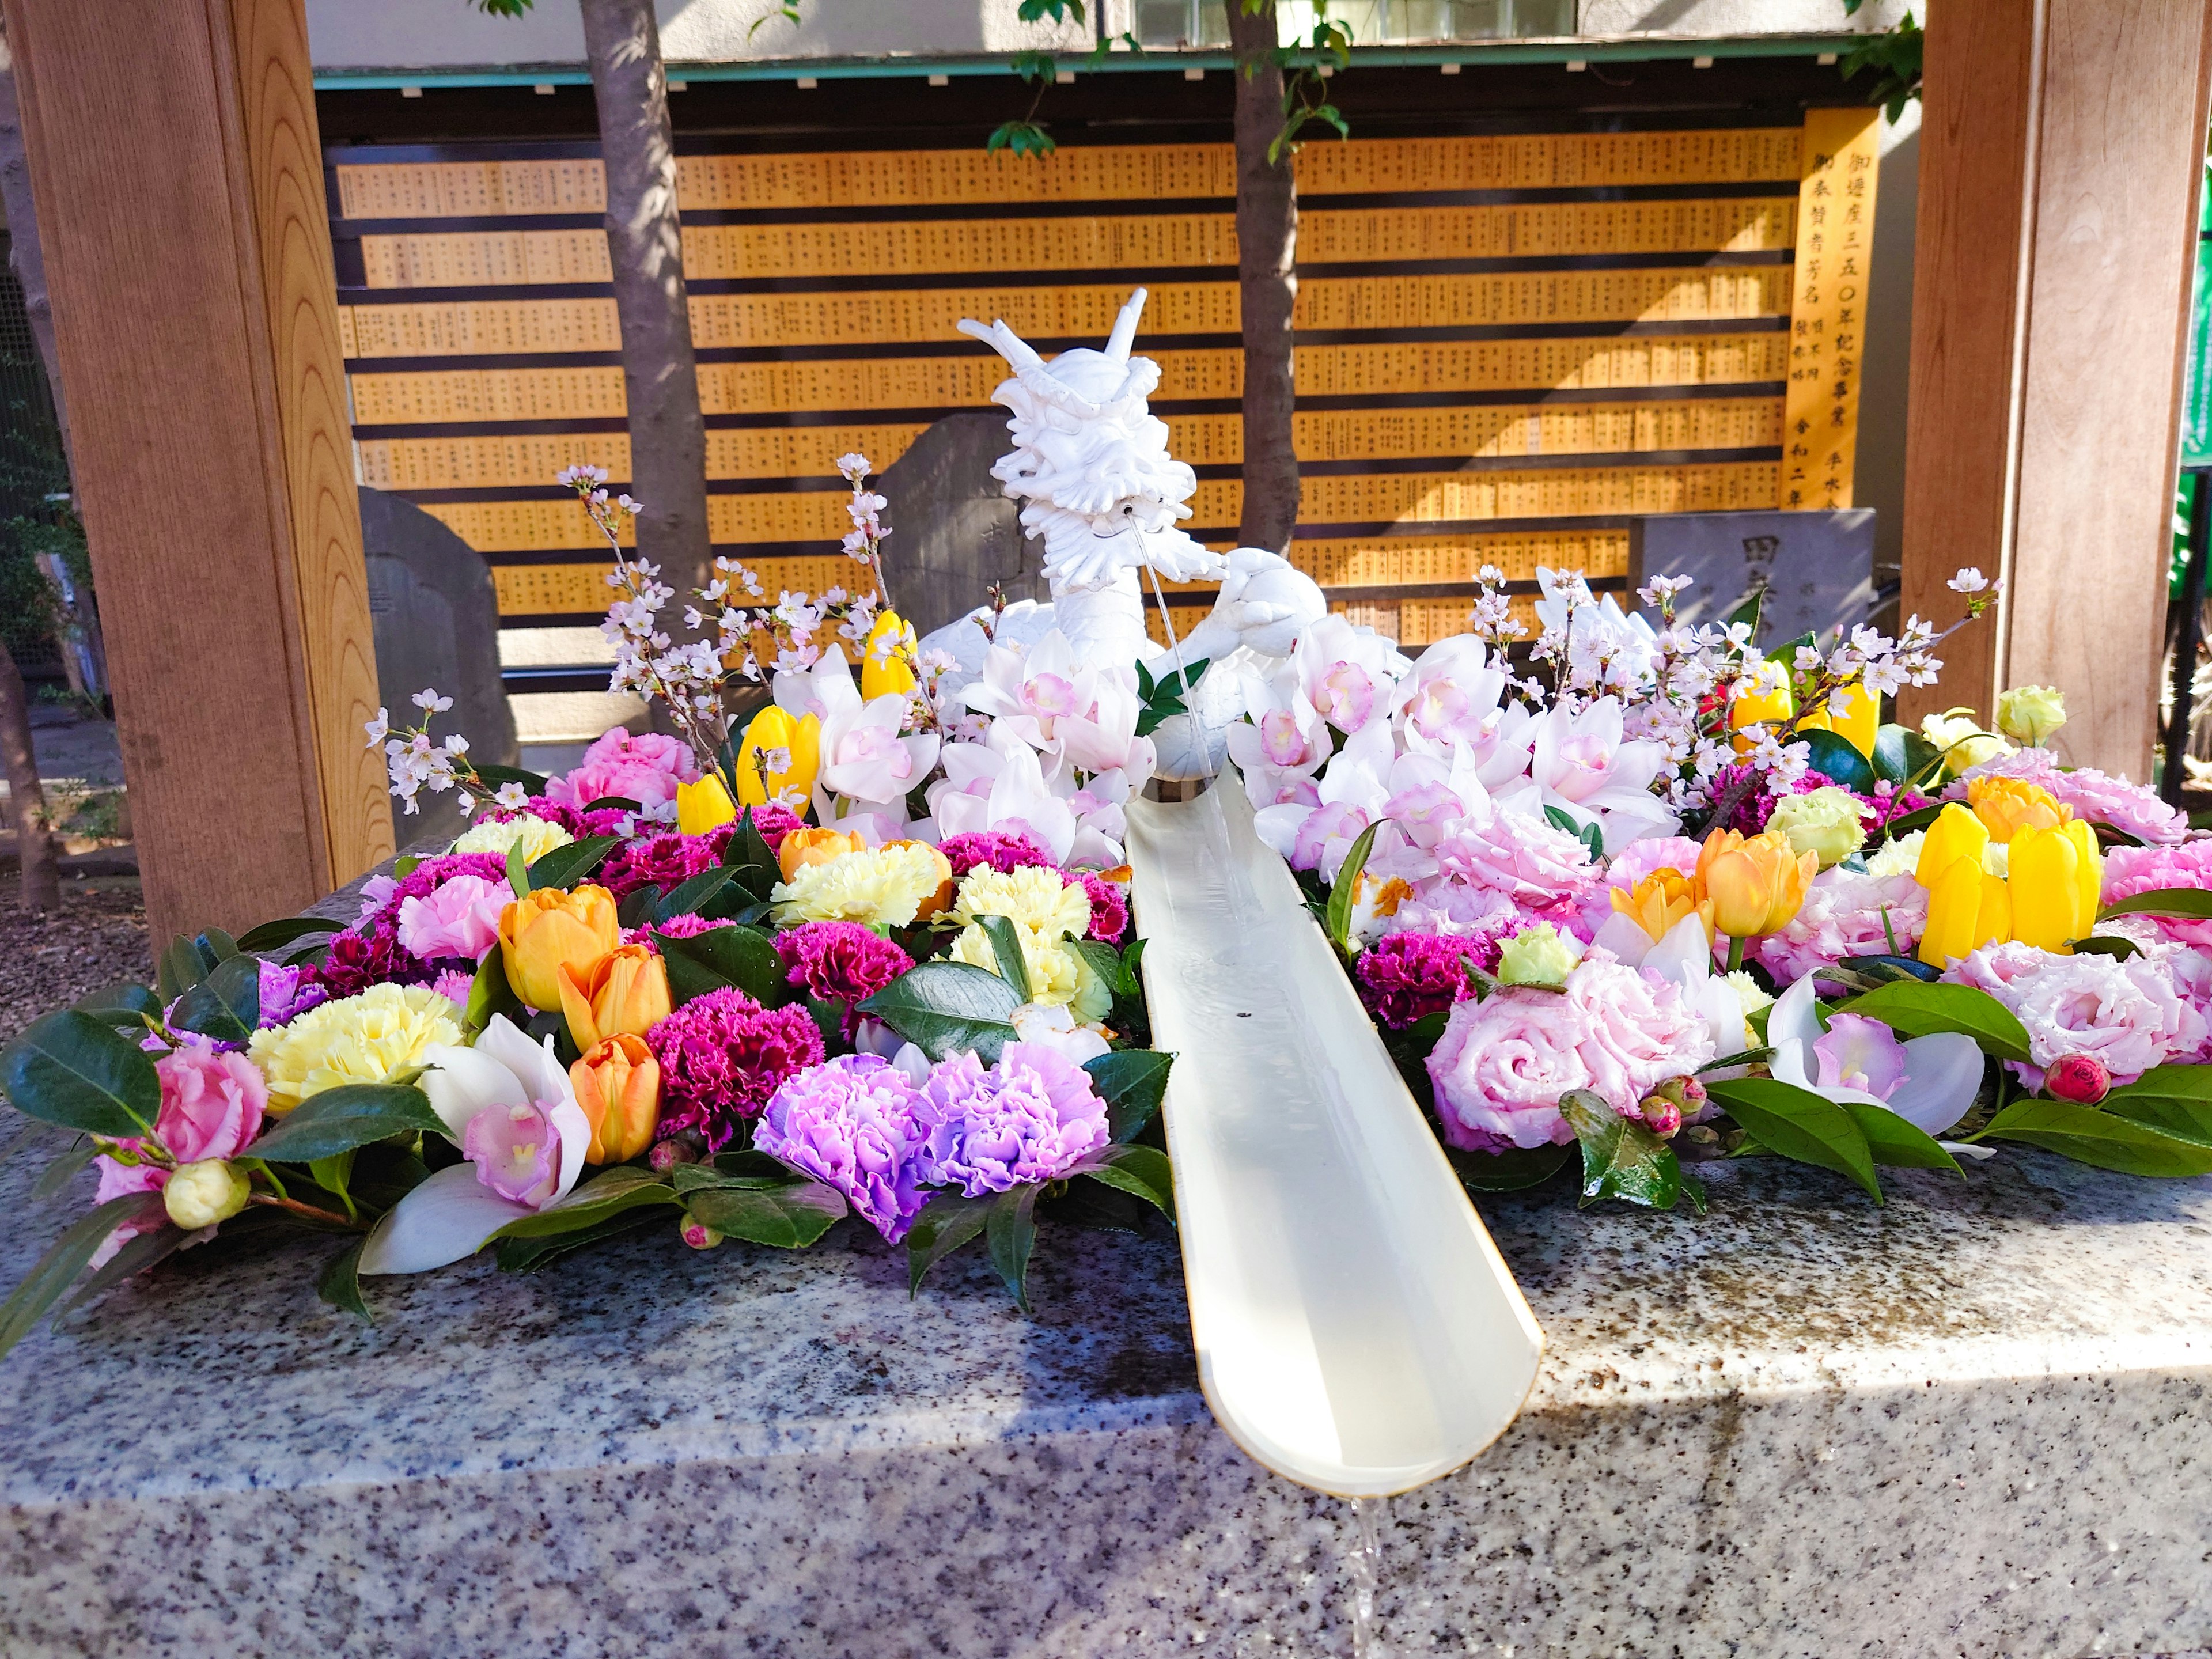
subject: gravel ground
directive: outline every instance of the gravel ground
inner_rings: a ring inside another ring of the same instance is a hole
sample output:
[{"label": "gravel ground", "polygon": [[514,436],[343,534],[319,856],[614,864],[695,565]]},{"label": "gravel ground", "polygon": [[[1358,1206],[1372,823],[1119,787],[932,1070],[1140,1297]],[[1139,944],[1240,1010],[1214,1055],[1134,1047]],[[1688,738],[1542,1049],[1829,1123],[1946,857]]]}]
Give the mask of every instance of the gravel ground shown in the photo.
[{"label": "gravel ground", "polygon": [[[151,959],[141,893],[136,881],[64,884],[60,910],[41,917],[27,914],[16,905],[12,890],[0,895],[0,1043],[10,1040],[33,1020],[88,993],[129,978],[150,983]],[[13,887],[12,872],[5,886]]]}]

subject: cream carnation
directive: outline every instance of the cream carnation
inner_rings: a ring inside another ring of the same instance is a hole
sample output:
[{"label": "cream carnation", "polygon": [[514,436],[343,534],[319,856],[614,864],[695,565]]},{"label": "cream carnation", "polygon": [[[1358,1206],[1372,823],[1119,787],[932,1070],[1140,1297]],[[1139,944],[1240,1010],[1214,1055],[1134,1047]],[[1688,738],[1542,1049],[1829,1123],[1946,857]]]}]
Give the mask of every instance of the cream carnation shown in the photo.
[{"label": "cream carnation", "polygon": [[869,925],[903,927],[913,923],[923,902],[936,893],[944,877],[937,848],[917,842],[845,853],[823,864],[804,866],[773,890],[775,921],[782,927],[805,921],[848,921]]},{"label": "cream carnation", "polygon": [[249,1056],[268,1079],[270,1109],[283,1113],[319,1091],[343,1085],[380,1083],[422,1062],[423,1052],[434,1045],[460,1045],[462,1037],[453,1003],[428,987],[377,984],[358,995],[319,1005],[283,1026],[256,1030],[250,1043]]},{"label": "cream carnation", "polygon": [[960,883],[952,917],[963,924],[972,924],[980,915],[1001,915],[1048,939],[1085,936],[1091,927],[1091,909],[1087,890],[1079,884],[1069,884],[1057,869],[1026,866],[1005,873],[982,865],[971,871]]},{"label": "cream carnation", "polygon": [[530,864],[557,848],[571,843],[574,837],[559,825],[527,813],[518,813],[504,820],[475,824],[457,838],[450,850],[454,854],[490,854],[501,856],[519,847],[524,864]]},{"label": "cream carnation", "polygon": [[[1035,929],[1018,925],[1016,930],[1030,983],[1030,1002],[1048,1006],[1066,1006],[1078,1022],[1093,1022],[1103,1018],[1111,1007],[1111,989],[1077,950],[1058,939],[1048,938]],[[971,923],[955,938],[949,958],[997,974],[999,964],[994,945],[980,924]]]}]

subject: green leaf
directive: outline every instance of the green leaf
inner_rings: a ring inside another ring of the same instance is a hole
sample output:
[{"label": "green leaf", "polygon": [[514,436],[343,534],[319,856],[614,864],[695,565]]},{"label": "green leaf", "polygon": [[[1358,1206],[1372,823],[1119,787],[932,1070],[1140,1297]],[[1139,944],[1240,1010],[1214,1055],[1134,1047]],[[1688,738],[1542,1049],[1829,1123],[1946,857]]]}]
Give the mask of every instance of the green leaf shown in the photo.
[{"label": "green leaf", "polygon": [[617,903],[617,915],[620,925],[626,929],[633,929],[645,926],[653,919],[662,894],[659,885],[648,884],[630,892]]},{"label": "green leaf", "polygon": [[339,1198],[343,1204],[349,1218],[356,1218],[358,1212],[349,1190],[349,1182],[359,1148],[350,1148],[333,1156],[310,1160],[308,1166],[312,1177],[318,1185]]},{"label": "green leaf", "polygon": [[545,775],[520,768],[497,764],[478,764],[474,767],[477,777],[495,788],[509,782],[520,784],[532,795],[543,795],[549,781]]},{"label": "green leaf", "polygon": [[2168,1065],[2152,1068],[2134,1083],[2111,1091],[2100,1103],[2101,1109],[2179,1139],[2212,1146],[2212,1065]]},{"label": "green leaf", "polygon": [[359,1283],[358,1264],[367,1241],[366,1237],[354,1241],[327,1263],[315,1283],[319,1299],[373,1325],[374,1319],[365,1300]]},{"label": "green leaf", "polygon": [[95,1207],[64,1231],[0,1307],[0,1356],[12,1348],[66,1291],[113,1231],[125,1222],[162,1207],[159,1194],[127,1194]]},{"label": "green leaf", "polygon": [[1923,830],[1932,824],[1942,808],[1939,803],[1900,814],[1887,821],[1881,831],[1884,838],[1890,841],[1899,840],[1917,830]]},{"label": "green leaf", "polygon": [[192,939],[178,933],[157,962],[157,988],[164,1003],[173,1001],[205,977],[210,967]]},{"label": "green leaf", "polygon": [[80,1137],[52,1159],[41,1171],[32,1188],[30,1197],[33,1202],[42,1203],[63,1191],[75,1176],[82,1170],[100,1151],[99,1143],[88,1137]]},{"label": "green leaf", "polygon": [[1095,1090],[1106,1104],[1111,1139],[1119,1144],[1132,1140],[1149,1123],[1161,1108],[1174,1054],[1153,1049],[1123,1049],[1095,1057],[1083,1065]]},{"label": "green leaf", "polygon": [[2142,954],[2141,947],[2133,940],[2116,936],[2094,936],[2071,941],[2071,951],[2077,955],[2094,954],[2108,956],[2118,961],[2124,961]]},{"label": "green leaf", "polygon": [[512,988],[505,970],[503,949],[495,946],[486,952],[473,979],[462,1023],[465,1041],[472,1042],[497,1015],[504,1015],[513,1023],[520,1024],[525,1018],[525,1006]]},{"label": "green leaf", "polygon": [[[556,1202],[535,1213],[510,1222],[492,1236],[495,1239],[538,1237],[576,1231],[633,1209],[656,1205],[676,1206],[681,1202],[670,1179],[648,1169],[631,1164],[618,1164],[607,1169]],[[703,1166],[678,1166],[686,1169],[700,1169]]]},{"label": "green leaf", "polygon": [[73,1009],[92,1016],[108,1024],[143,1031],[143,1016],[160,1014],[161,1003],[153,992],[139,982],[125,981],[89,994],[70,1005]]},{"label": "green leaf", "polygon": [[988,915],[978,917],[978,922],[992,946],[999,976],[1015,990],[1020,1004],[1027,1004],[1032,993],[1024,956],[1014,921],[1004,915]]},{"label": "green leaf", "polygon": [[757,901],[766,900],[782,876],[775,857],[758,830],[750,805],[742,810],[737,828],[726,842],[722,861],[735,872],[738,884]]},{"label": "green leaf", "polygon": [[245,1156],[287,1164],[309,1164],[395,1135],[447,1132],[421,1088],[386,1084],[343,1085],[308,1097],[246,1150]]},{"label": "green leaf", "polygon": [[690,1218],[727,1237],[783,1249],[802,1249],[813,1243],[848,1212],[845,1200],[833,1189],[811,1180],[800,1178],[775,1188],[718,1188],[695,1193],[684,1201]]},{"label": "green leaf", "polygon": [[998,1195],[994,1194],[969,1199],[953,1190],[938,1192],[919,1213],[905,1240],[908,1260],[910,1299],[915,1295],[927,1275],[939,1261],[982,1232]]},{"label": "green leaf", "polygon": [[1021,1002],[1012,986],[988,970],[964,963],[939,960],[922,963],[858,1006],[860,1011],[882,1020],[908,1041],[915,1042],[933,1062],[972,1048],[986,1064],[994,1064],[1004,1044],[1015,1036],[1010,1017]]},{"label": "green leaf", "polygon": [[1119,975],[1113,985],[1116,997],[1137,998],[1142,995],[1141,962],[1148,940],[1139,936],[1121,951]]},{"label": "green leaf", "polygon": [[75,1010],[61,1010],[37,1020],[0,1054],[0,1087],[20,1111],[41,1121],[113,1139],[149,1133],[160,1105],[160,1085],[153,1057],[100,1019]]},{"label": "green leaf", "polygon": [[1877,732],[1872,767],[1878,777],[1899,787],[1908,787],[1932,776],[1942,763],[1942,751],[1916,730],[1893,722],[1881,726]]},{"label": "green leaf", "polygon": [[669,892],[657,904],[654,919],[664,921],[679,915],[707,915],[707,907],[733,881],[736,872],[727,865],[717,865],[685,881]]},{"label": "green leaf", "polygon": [[392,874],[395,880],[403,880],[415,871],[423,861],[421,857],[411,854],[402,854],[394,859]]},{"label": "green leaf", "polygon": [[1973,987],[1899,980],[1846,1001],[1830,1012],[1848,1012],[1881,1020],[1906,1039],[1944,1031],[1968,1035],[1988,1054],[2022,1063],[2029,1060],[2027,1034],[2016,1017],[1990,994]]},{"label": "green leaf", "polygon": [[1017,1186],[1000,1194],[989,1210],[986,1222],[986,1242],[992,1263],[1024,1313],[1030,1312],[1026,1294],[1026,1274],[1035,1243],[1034,1208],[1041,1188],[1036,1182]]},{"label": "green leaf", "polygon": [[552,849],[528,866],[527,879],[532,887],[540,889],[567,889],[593,873],[619,844],[619,837],[591,836]]},{"label": "green leaf", "polygon": [[1705,1209],[1702,1188],[1684,1175],[1674,1151],[1647,1128],[1620,1116],[1602,1097],[1593,1091],[1577,1090],[1562,1096],[1560,1109],[1579,1141],[1584,1163],[1580,1199],[1583,1206],[1609,1197],[1662,1210],[1671,1210],[1686,1192],[1699,1214]]},{"label": "green leaf", "polygon": [[54,1309],[53,1320],[56,1326],[70,1313],[88,1303],[115,1285],[148,1269],[183,1247],[191,1235],[167,1223],[131,1237],[106,1262],[75,1284],[73,1291]]},{"label": "green leaf", "polygon": [[1932,1138],[1898,1114],[1884,1107],[1864,1102],[1839,1102],[1865,1138],[1874,1163],[1879,1166],[1940,1169],[1963,1175],[1954,1158]]},{"label": "green leaf", "polygon": [[1849,1175],[1879,1204],[1883,1202],[1869,1142],[1853,1115],[1839,1104],[1810,1091],[1771,1079],[1747,1079],[1708,1085],[1709,1095],[1765,1147],[1779,1157]]},{"label": "green leaf", "polygon": [[179,998],[169,1016],[169,1024],[178,1029],[197,1032],[219,1042],[246,1042],[259,1024],[259,963],[258,958],[233,953],[206,978]]},{"label": "green leaf", "polygon": [[593,1243],[636,1230],[655,1219],[652,1208],[642,1207],[612,1215],[593,1225],[569,1232],[537,1237],[501,1239],[494,1246],[495,1261],[501,1271],[509,1273],[538,1272],[559,1259]]},{"label": "green leaf", "polygon": [[532,888],[527,870],[521,855],[520,836],[508,847],[506,856],[507,874],[510,888],[517,900],[526,899]]},{"label": "green leaf", "polygon": [[1808,744],[1810,767],[1846,789],[1863,794],[1872,794],[1877,778],[1874,767],[1848,739],[1830,730],[1817,728],[1796,732],[1790,741]]},{"label": "green leaf", "polygon": [[1530,1148],[1514,1148],[1498,1153],[1471,1152],[1446,1147],[1446,1155],[1463,1185],[1475,1192],[1507,1192],[1534,1187],[1553,1177],[1565,1164],[1571,1152],[1569,1147],[1548,1145]]},{"label": "green leaf", "polygon": [[653,934],[669,972],[672,1001],[679,1006],[711,991],[733,986],[767,1007],[779,1006],[794,994],[770,935],[761,929],[731,924],[686,937],[673,937],[656,932]]},{"label": "green leaf", "polygon": [[2212,918],[2212,888],[2153,889],[2117,901],[2102,908],[2099,920],[2129,915],[2141,915],[2192,919]]},{"label": "green leaf", "polygon": [[636,813],[643,811],[643,803],[629,797],[616,795],[607,795],[596,798],[584,805],[579,811],[587,813],[603,811],[614,811]]},{"label": "green leaf", "polygon": [[1770,1060],[1774,1051],[1771,1047],[1759,1047],[1718,1058],[1698,1068],[1697,1076],[1711,1072],[1729,1069],[1737,1066],[1763,1064]]},{"label": "green leaf", "polygon": [[2093,1166],[2137,1176],[2172,1177],[2212,1174],[2212,1146],[2185,1140],[2126,1115],[2070,1102],[2030,1098],[2007,1106],[1973,1139],[2017,1141],[2053,1152]]},{"label": "green leaf", "polygon": [[1122,964],[1120,954],[1110,944],[1088,938],[1082,938],[1070,941],[1071,947],[1101,979],[1113,995],[1128,994],[1122,983]]},{"label": "green leaf", "polygon": [[225,931],[211,927],[202,931],[194,942],[211,969],[238,955],[240,948],[235,939]]},{"label": "green leaf", "polygon": [[249,952],[273,951],[306,938],[342,932],[343,923],[328,917],[302,915],[265,922],[248,931],[237,940],[240,950]]},{"label": "green leaf", "polygon": [[1115,1144],[1098,1151],[1074,1171],[1151,1203],[1173,1221],[1176,1216],[1171,1167],[1166,1155],[1152,1147]]},{"label": "green leaf", "polygon": [[1325,915],[1325,927],[1328,939],[1340,953],[1347,950],[1352,915],[1355,906],[1359,878],[1382,820],[1368,824],[1352,845],[1331,889]]}]

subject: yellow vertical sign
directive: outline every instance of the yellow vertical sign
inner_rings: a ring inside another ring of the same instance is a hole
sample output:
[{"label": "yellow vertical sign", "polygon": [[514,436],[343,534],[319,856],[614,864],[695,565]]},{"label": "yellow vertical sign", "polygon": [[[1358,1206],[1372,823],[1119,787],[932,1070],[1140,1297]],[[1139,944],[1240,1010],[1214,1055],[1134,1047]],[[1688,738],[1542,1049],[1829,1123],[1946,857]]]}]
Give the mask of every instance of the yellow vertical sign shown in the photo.
[{"label": "yellow vertical sign", "polygon": [[1875,109],[1808,109],[1802,141],[1782,465],[1778,504],[1783,509],[1823,509],[1850,507],[1879,161],[1879,112]]}]

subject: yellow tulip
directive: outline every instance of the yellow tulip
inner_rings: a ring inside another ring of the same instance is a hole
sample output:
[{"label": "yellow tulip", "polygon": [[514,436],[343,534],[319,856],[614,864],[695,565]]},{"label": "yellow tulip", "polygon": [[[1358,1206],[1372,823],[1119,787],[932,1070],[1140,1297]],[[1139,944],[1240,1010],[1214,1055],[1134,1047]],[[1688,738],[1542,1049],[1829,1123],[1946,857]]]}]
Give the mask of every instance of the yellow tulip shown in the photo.
[{"label": "yellow tulip", "polygon": [[1702,921],[1709,942],[1715,932],[1712,901],[1699,892],[1694,881],[1670,866],[1656,869],[1627,891],[1616,887],[1610,890],[1610,901],[1614,912],[1630,916],[1656,944],[1684,918],[1695,914]]},{"label": "yellow tulip", "polygon": [[1736,831],[1716,830],[1707,836],[1701,850],[1695,878],[1711,903],[1713,925],[1718,932],[1740,939],[1776,932],[1794,918],[1820,866],[1816,854],[1795,852],[1786,836],[1770,831],[1747,839]]},{"label": "yellow tulip", "polygon": [[1966,806],[1954,803],[1945,806],[1925,833],[1915,872],[1916,880],[1933,892],[1938,878],[1948,875],[1955,861],[1967,859],[1978,872],[1983,868],[1990,836],[1989,829],[1975,813]]},{"label": "yellow tulip", "polygon": [[566,966],[586,970],[621,945],[616,900],[605,888],[587,883],[573,890],[538,889],[503,907],[499,925],[501,947],[509,985],[526,1004],[543,1011],[562,1007],[560,970]]},{"label": "yellow tulip", "polygon": [[[1729,710],[1729,728],[1735,732],[1753,724],[1773,726],[1790,719],[1796,710],[1790,679],[1778,663],[1768,663],[1768,674],[1741,682],[1742,689],[1734,699]],[[1740,736],[1734,742],[1738,752],[1747,752],[1752,744]]]},{"label": "yellow tulip", "polygon": [[636,1157],[650,1147],[659,1115],[661,1081],[659,1064],[641,1036],[623,1034],[607,1037],[585,1052],[569,1070],[578,1104],[591,1126],[592,1136],[584,1160],[592,1165],[620,1163]]},{"label": "yellow tulip", "polygon": [[863,649],[860,678],[861,696],[867,701],[888,694],[903,694],[913,690],[917,681],[909,660],[918,648],[910,627],[894,611],[885,610],[878,618],[866,638]]},{"label": "yellow tulip", "polygon": [[799,869],[828,863],[848,853],[863,850],[866,844],[860,836],[830,829],[803,827],[785,835],[777,848],[778,864],[786,884],[794,879]]},{"label": "yellow tulip", "polygon": [[2022,830],[2055,829],[2073,818],[2072,808],[2059,802],[2043,787],[2009,777],[1992,776],[1970,779],[1967,787],[1968,805],[1996,841],[2010,843]]},{"label": "yellow tulip", "polygon": [[1808,712],[1798,722],[1799,732],[1817,729],[1835,731],[1866,757],[1872,758],[1880,724],[1880,700],[1868,693],[1861,683],[1854,680],[1840,693],[1848,698],[1844,714],[1838,720],[1830,714],[1826,699]]},{"label": "yellow tulip", "polygon": [[2087,935],[2094,914],[2081,915],[2079,875],[2080,851],[2063,828],[2030,826],[2021,829],[2010,839],[2008,859],[2011,938],[2047,951],[2069,953],[2072,940]]},{"label": "yellow tulip", "polygon": [[2075,870],[2078,913],[2082,921],[2077,938],[2089,934],[2101,907],[2103,859],[2093,827],[2084,820],[2074,819],[2063,825],[2063,833],[2073,842],[2078,855]]},{"label": "yellow tulip", "polygon": [[578,1050],[588,1051],[607,1038],[622,1034],[641,1036],[672,1011],[671,994],[665,962],[647,946],[641,944],[619,946],[588,965],[562,964],[558,972],[560,1005]]},{"label": "yellow tulip", "polygon": [[[804,797],[812,787],[819,765],[820,720],[811,713],[796,720],[781,708],[772,705],[754,717],[743,735],[736,768],[740,804],[758,806],[774,798]],[[781,767],[770,767],[769,760],[781,760]]]},{"label": "yellow tulip", "polygon": [[1919,960],[1940,969],[1987,943],[2000,942],[2010,935],[2009,899],[2004,880],[1984,870],[1978,856],[1961,856],[1917,878],[1929,892],[1929,915],[1918,951]]},{"label": "yellow tulip", "polygon": [[677,797],[678,832],[687,836],[702,836],[738,817],[738,809],[719,775],[710,771],[694,782],[678,785]]}]

